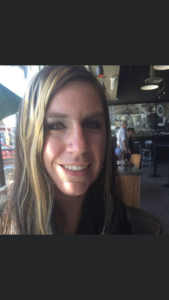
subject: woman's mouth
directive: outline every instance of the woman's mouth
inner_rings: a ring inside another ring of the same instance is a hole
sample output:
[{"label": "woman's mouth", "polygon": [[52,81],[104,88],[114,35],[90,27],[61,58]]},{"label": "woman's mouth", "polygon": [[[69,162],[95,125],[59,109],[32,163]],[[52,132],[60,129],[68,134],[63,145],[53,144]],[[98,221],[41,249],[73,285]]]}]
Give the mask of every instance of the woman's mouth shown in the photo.
[{"label": "woman's mouth", "polygon": [[74,171],[81,171],[86,169],[91,165],[82,165],[78,166],[70,165],[59,165],[62,167],[67,170]]}]

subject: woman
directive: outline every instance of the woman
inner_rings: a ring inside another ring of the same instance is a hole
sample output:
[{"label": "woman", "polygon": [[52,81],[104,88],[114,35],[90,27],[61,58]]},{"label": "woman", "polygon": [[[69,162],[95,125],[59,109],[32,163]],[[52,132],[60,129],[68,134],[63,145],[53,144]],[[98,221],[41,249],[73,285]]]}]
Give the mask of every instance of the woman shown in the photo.
[{"label": "woman", "polygon": [[110,138],[110,123],[106,97],[102,87],[94,75],[81,66],[47,66],[32,79],[22,102],[18,117],[16,136],[16,147],[14,185],[10,197],[1,209],[1,233],[6,234],[122,234],[132,233],[127,218],[125,207],[117,196],[116,174],[117,176],[115,157],[112,158]]}]

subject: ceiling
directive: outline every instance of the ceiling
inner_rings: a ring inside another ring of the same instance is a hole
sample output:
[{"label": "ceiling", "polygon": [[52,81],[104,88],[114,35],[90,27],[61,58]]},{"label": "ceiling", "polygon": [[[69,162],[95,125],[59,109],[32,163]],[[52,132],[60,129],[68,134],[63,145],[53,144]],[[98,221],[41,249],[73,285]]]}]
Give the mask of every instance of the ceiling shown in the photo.
[{"label": "ceiling", "polygon": [[[169,70],[163,71],[156,71],[156,76],[164,78],[165,74],[165,81],[166,85],[165,92],[165,96],[162,91],[160,94],[160,98],[159,99],[158,89],[154,90],[146,91],[140,90],[141,86],[146,85],[145,80],[150,77],[150,65],[103,65],[105,79],[98,78],[99,82],[103,81],[106,88],[106,91],[109,97],[110,104],[139,103],[163,101],[169,101]],[[119,80],[115,81],[114,89],[111,93],[110,88],[110,78],[114,77],[118,75],[118,79]],[[89,65],[91,70],[96,76],[96,71],[97,65]],[[20,65],[19,67],[23,69],[26,77],[27,75],[27,67],[31,66]],[[164,87],[164,80],[159,84],[159,90]],[[44,67],[44,65],[38,67],[40,69]]]},{"label": "ceiling", "polygon": [[[99,82],[104,81],[104,84],[106,88],[106,91],[109,97],[109,100],[113,100],[111,101],[117,100],[118,81],[119,77],[120,65],[103,65],[104,71],[104,79],[98,78]],[[25,77],[27,80],[28,76],[28,72],[29,73],[32,66],[24,65],[18,65],[24,72]],[[115,77],[115,76],[119,76],[118,77],[117,81],[115,81],[114,86],[114,90],[112,91],[110,91],[110,78]],[[96,77],[96,71],[97,65],[89,65],[90,69],[95,75]],[[40,70],[46,65],[39,65],[39,70]]]}]

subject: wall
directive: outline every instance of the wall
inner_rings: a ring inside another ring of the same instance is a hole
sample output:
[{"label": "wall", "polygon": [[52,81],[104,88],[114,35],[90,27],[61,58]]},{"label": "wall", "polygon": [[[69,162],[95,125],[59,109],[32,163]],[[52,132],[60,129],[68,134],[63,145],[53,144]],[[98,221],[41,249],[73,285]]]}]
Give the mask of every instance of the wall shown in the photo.
[{"label": "wall", "polygon": [[[103,81],[106,88],[106,92],[107,92],[110,99],[111,100],[115,101],[117,97],[117,93],[118,85],[119,80],[115,81],[115,84],[114,89],[111,94],[110,89],[110,78],[112,77],[119,76],[120,66],[118,65],[103,65],[104,71],[104,76],[106,76],[107,77],[103,79],[99,78],[98,79],[100,82]],[[96,75],[96,71],[97,65],[90,65],[90,67],[93,73]]]}]

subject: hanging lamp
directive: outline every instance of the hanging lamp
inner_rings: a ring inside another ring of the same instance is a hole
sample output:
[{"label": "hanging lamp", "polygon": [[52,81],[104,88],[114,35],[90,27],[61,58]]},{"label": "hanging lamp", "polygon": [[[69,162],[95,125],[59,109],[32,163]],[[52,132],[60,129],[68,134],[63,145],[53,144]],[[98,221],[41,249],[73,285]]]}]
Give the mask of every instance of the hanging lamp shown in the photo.
[{"label": "hanging lamp", "polygon": [[155,70],[154,69],[152,65],[150,67],[150,77],[145,80],[146,85],[141,87],[142,90],[153,90],[158,88],[159,87],[159,83],[164,80],[160,77],[157,77],[157,71]]},{"label": "hanging lamp", "polygon": [[169,65],[155,65],[152,67],[156,70],[168,70],[169,69]]},{"label": "hanging lamp", "polygon": [[145,86],[142,86],[141,89],[144,90],[151,90],[156,89],[160,86],[156,85],[149,85]]},{"label": "hanging lamp", "polygon": [[104,70],[102,65],[98,65],[96,69],[96,73],[97,77],[103,77],[104,75]]}]

